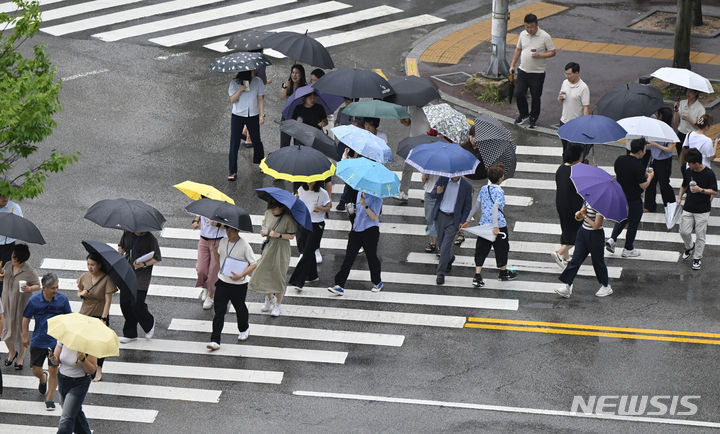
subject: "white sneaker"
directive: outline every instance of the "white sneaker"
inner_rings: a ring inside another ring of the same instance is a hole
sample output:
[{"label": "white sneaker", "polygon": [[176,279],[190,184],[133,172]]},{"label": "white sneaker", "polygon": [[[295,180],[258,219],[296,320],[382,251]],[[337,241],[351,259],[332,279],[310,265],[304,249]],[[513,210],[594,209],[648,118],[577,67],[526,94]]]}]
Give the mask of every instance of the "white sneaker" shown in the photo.
[{"label": "white sneaker", "polygon": [[148,340],[152,339],[153,335],[154,337],[155,327],[155,322],[154,322],[152,327],[150,331],[146,333],[145,334],[145,338]]},{"label": "white sneaker", "polygon": [[594,294],[598,297],[604,297],[612,294],[613,290],[611,289],[610,285],[606,286],[601,286],[600,289]]},{"label": "white sneaker", "polygon": [[204,300],[203,304],[203,308],[204,310],[208,310],[212,308],[214,305],[214,299],[210,297],[208,297]]},{"label": "white sneaker", "polygon": [[564,286],[555,290],[555,293],[565,298],[570,298],[570,297],[572,293],[572,285],[565,284]]},{"label": "white sneaker", "polygon": [[280,305],[274,304],[272,309],[271,312],[271,316],[276,317],[280,316]]},{"label": "white sneaker", "polygon": [[249,328],[243,332],[239,333],[238,337],[237,338],[238,341],[245,341],[248,339],[249,335]]},{"label": "white sneaker", "polygon": [[212,351],[215,351],[220,349],[220,344],[215,342],[210,342],[210,343],[206,345],[206,348]]},{"label": "white sneaker", "polygon": [[124,344],[127,343],[137,340],[137,338],[130,338],[122,336],[123,337],[119,337],[119,342]]},{"label": "white sneaker", "polygon": [[611,253],[614,253],[615,251],[615,240],[611,237],[607,239],[605,243],[606,250]]},{"label": "white sneaker", "polygon": [[208,293],[207,289],[203,288],[202,289],[198,297],[200,301],[204,302],[207,299]]},{"label": "white sneaker", "polygon": [[566,268],[568,261],[566,260],[562,257],[555,251],[554,250],[551,254],[551,255],[558,266],[562,269]]},{"label": "white sneaker", "polygon": [[630,250],[624,249],[621,256],[624,258],[633,257],[638,257],[640,256],[640,252],[636,249]]},{"label": "white sneaker", "polygon": [[265,302],[261,308],[262,313],[263,312],[270,312],[273,308],[274,302],[274,298],[269,298],[266,294],[265,298]]},{"label": "white sneaker", "polygon": [[323,260],[322,256],[319,249],[318,248],[315,252],[316,263],[319,264],[321,264]]}]

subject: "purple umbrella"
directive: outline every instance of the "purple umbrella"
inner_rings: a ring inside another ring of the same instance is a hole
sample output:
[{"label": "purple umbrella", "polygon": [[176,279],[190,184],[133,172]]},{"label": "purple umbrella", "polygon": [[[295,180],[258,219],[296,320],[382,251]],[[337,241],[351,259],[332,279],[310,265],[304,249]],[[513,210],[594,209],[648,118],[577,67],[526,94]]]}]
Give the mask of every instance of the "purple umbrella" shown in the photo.
[{"label": "purple umbrella", "polygon": [[[303,97],[315,91],[312,85],[307,85],[297,89],[290,97],[288,97],[282,111],[284,119],[291,119],[294,109],[299,105],[303,104]],[[344,97],[323,93],[317,93],[316,103],[322,105],[327,115],[332,114],[338,107],[344,103]]]},{"label": "purple umbrella", "polygon": [[619,222],[627,218],[628,214],[628,206],[626,197],[620,185],[614,177],[600,168],[581,163],[572,167],[570,176],[578,192],[590,206],[596,210],[606,218],[612,220]]}]

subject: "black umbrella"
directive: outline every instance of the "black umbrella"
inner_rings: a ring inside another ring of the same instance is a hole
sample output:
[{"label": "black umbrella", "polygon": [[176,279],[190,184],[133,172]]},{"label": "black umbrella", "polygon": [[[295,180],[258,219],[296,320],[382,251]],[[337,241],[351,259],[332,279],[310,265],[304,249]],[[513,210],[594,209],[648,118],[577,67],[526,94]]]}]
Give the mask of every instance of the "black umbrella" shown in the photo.
[{"label": "black umbrella", "polygon": [[271,48],[297,61],[321,68],[332,69],[335,67],[331,57],[328,51],[323,45],[313,38],[301,33],[286,31],[282,31],[271,35],[262,41],[264,48]]},{"label": "black umbrella", "polygon": [[658,109],[664,106],[663,98],[660,91],[650,86],[636,83],[630,83],[618,87],[605,94],[597,103],[597,113],[608,117],[614,120],[635,116],[648,116],[657,112]]},{"label": "black umbrella", "polygon": [[273,33],[254,29],[234,35],[226,42],[225,46],[231,50],[246,51],[261,50],[265,48],[262,41]]},{"label": "black umbrella", "polygon": [[185,210],[192,214],[205,217],[212,221],[226,225],[242,231],[253,232],[252,222],[249,214],[241,207],[226,202],[205,198],[193,202],[186,206]]},{"label": "black umbrella", "polygon": [[293,119],[288,119],[280,122],[280,129],[283,133],[287,134],[295,139],[295,141],[318,150],[328,157],[333,159],[337,159],[337,146],[334,140],[327,135],[322,130]]},{"label": "black umbrella", "polygon": [[351,69],[339,69],[334,71],[329,72],[319,79],[313,86],[319,92],[332,94],[349,98],[386,98],[394,93],[390,84],[385,79],[375,72],[367,70]]},{"label": "black umbrella", "polygon": [[482,114],[475,119],[475,135],[474,135],[476,142],[481,140],[498,139],[509,141],[512,139],[512,134],[500,121],[486,114]]},{"label": "black umbrella", "polygon": [[16,214],[10,213],[0,213],[0,235],[10,238],[13,238],[30,243],[45,245],[46,243],[37,226],[30,221]]},{"label": "black umbrella", "polygon": [[439,143],[449,143],[445,139],[439,136],[420,135],[418,136],[408,137],[399,142],[396,153],[403,158],[407,158],[407,156],[412,149],[422,144],[438,142]]},{"label": "black umbrella", "polygon": [[276,179],[281,179],[293,182],[305,182],[322,181],[333,175],[335,171],[335,167],[327,157],[321,152],[306,146],[294,145],[292,146],[284,147],[271,153],[263,159],[260,165],[261,170]]},{"label": "black umbrella", "polygon": [[120,198],[118,199],[108,199],[102,200],[96,203],[89,208],[84,217],[85,218],[105,228],[120,229],[132,232],[145,232],[162,230],[162,227],[166,220],[162,214],[156,209],[142,201]]},{"label": "black umbrella", "polygon": [[395,94],[385,98],[386,101],[405,106],[424,106],[430,102],[440,98],[438,87],[433,81],[427,78],[414,76],[400,76],[388,78],[388,81],[392,88]]},{"label": "black umbrella", "polygon": [[230,73],[244,71],[249,71],[257,69],[263,66],[267,66],[272,64],[262,53],[243,52],[239,52],[221,57],[214,60],[209,69],[210,72],[225,73]]},{"label": "black umbrella", "polygon": [[127,259],[116,250],[104,243],[96,241],[82,241],[82,244],[88,253],[97,253],[102,259],[103,264],[103,269],[120,291],[128,293],[135,299],[137,292],[137,285],[136,274]]}]

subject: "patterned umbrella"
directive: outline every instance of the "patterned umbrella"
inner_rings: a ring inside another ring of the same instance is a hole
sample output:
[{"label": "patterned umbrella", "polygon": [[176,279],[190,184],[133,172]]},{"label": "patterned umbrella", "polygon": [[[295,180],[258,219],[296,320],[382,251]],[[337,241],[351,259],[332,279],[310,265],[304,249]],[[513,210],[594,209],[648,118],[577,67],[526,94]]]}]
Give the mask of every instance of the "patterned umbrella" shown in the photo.
[{"label": "patterned umbrella", "polygon": [[431,127],[454,142],[461,143],[467,140],[468,132],[470,127],[465,116],[446,103],[430,105],[423,107],[426,116]]},{"label": "patterned umbrella", "polygon": [[475,138],[476,142],[479,141],[493,139],[497,139],[509,141],[513,138],[509,130],[496,119],[486,114],[482,114],[475,119]]},{"label": "patterned umbrella", "polygon": [[345,125],[331,128],[331,130],[339,140],[359,154],[372,160],[384,163],[394,161],[392,149],[380,138],[368,131],[357,127],[353,125]]},{"label": "patterned umbrella", "polygon": [[510,146],[506,148],[498,158],[492,164],[503,163],[505,172],[504,171],[505,180],[515,176],[514,175],[516,170],[517,160],[516,151],[516,147],[514,143],[510,142]]},{"label": "patterned umbrella", "polygon": [[273,64],[265,56],[260,53],[242,52],[238,52],[215,59],[209,68],[210,72],[225,73],[231,73],[243,71],[249,71],[257,69],[262,66],[267,66]]},{"label": "patterned umbrella", "polygon": [[262,41],[272,34],[269,32],[253,29],[238,34],[231,37],[227,42],[225,46],[231,50],[248,51],[257,50],[261,50],[265,48]]}]

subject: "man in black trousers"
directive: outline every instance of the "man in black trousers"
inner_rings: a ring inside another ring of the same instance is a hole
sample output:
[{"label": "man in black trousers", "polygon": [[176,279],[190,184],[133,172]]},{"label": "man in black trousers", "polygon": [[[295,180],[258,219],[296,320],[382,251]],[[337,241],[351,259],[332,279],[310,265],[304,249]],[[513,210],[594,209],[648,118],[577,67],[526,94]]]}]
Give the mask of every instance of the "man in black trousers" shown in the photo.
[{"label": "man in black trousers", "polygon": [[472,185],[461,176],[450,178],[440,177],[430,195],[437,200],[431,216],[436,224],[440,257],[436,273],[436,283],[440,285],[444,284],[446,273],[450,273],[455,256],[452,251],[453,241],[462,224],[467,220],[472,207]]}]

